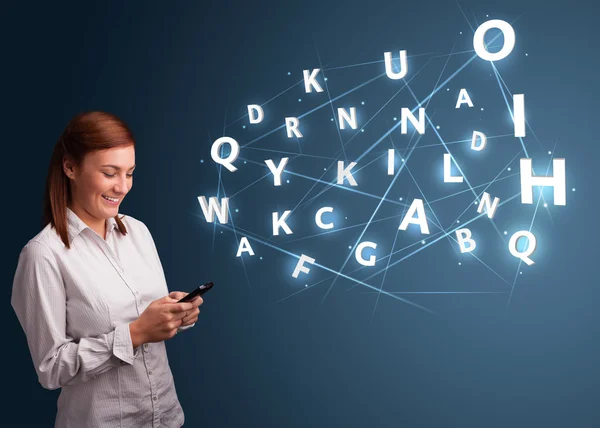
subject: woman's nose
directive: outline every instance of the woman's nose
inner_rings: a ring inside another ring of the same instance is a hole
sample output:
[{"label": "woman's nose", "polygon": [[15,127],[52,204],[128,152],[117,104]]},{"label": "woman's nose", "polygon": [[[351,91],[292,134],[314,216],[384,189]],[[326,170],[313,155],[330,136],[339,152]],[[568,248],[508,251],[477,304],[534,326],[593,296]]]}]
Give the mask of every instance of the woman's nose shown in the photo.
[{"label": "woman's nose", "polygon": [[121,178],[121,179],[115,186],[115,192],[125,194],[127,193],[129,189],[128,185],[127,178]]}]

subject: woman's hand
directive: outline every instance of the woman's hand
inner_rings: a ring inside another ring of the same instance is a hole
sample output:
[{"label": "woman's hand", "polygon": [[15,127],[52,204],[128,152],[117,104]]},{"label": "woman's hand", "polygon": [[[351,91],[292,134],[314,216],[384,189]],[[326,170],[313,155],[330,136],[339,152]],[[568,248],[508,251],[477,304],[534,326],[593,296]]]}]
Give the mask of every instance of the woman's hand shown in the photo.
[{"label": "woman's hand", "polygon": [[197,310],[198,303],[187,302],[177,303],[177,300],[169,296],[153,301],[136,320],[131,323],[129,327],[133,346],[135,348],[143,343],[164,341],[171,338],[177,333],[177,329],[181,326],[184,318],[189,319],[191,314]]},{"label": "woman's hand", "polygon": [[[199,307],[203,302],[202,296],[198,296],[189,302],[193,304],[193,309],[189,311],[186,315],[182,320],[181,326],[185,326],[193,324],[198,321],[198,316],[200,312]],[[177,301],[184,297],[188,294],[190,294],[186,292],[174,291],[169,294],[169,297]]]}]

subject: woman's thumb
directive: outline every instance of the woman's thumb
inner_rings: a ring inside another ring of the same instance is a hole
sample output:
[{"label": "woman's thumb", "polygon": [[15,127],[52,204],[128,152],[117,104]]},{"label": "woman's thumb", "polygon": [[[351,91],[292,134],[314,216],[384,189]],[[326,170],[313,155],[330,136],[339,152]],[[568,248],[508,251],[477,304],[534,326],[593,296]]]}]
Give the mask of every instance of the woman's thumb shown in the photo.
[{"label": "woman's thumb", "polygon": [[174,300],[177,301],[184,297],[187,293],[186,293],[179,291],[171,291],[168,296],[169,298]]}]

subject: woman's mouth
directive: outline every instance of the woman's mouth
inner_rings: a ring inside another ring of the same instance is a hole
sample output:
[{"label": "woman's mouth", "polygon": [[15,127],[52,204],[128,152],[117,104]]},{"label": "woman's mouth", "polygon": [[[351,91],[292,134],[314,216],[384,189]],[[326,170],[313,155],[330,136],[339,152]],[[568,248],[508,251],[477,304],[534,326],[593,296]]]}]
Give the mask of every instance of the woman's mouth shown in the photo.
[{"label": "woman's mouth", "polygon": [[103,199],[110,205],[115,206],[119,204],[120,200],[121,199],[109,197],[102,195]]}]

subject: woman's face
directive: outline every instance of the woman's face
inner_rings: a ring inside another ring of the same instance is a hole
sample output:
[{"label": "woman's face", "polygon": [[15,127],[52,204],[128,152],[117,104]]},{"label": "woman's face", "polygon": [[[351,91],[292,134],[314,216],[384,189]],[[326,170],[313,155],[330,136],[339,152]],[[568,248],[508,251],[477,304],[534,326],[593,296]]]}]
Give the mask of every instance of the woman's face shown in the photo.
[{"label": "woman's face", "polygon": [[105,219],[113,217],[118,214],[120,204],[127,193],[131,190],[133,182],[133,171],[135,167],[135,152],[133,144],[125,147],[114,148],[90,153],[86,155],[81,165],[77,166],[68,160],[63,161],[64,171],[71,180],[72,209],[77,212],[83,210],[90,216],[99,219]]}]

